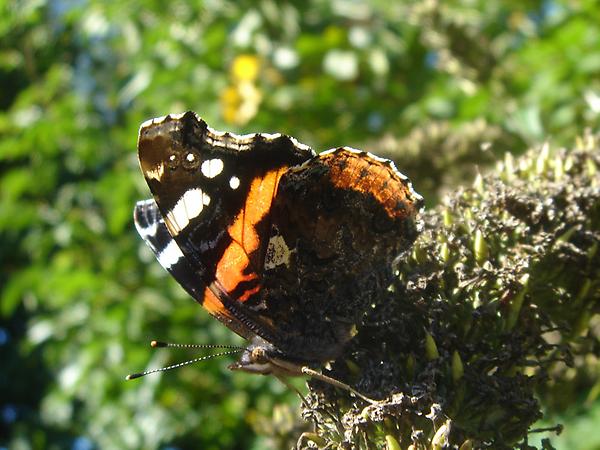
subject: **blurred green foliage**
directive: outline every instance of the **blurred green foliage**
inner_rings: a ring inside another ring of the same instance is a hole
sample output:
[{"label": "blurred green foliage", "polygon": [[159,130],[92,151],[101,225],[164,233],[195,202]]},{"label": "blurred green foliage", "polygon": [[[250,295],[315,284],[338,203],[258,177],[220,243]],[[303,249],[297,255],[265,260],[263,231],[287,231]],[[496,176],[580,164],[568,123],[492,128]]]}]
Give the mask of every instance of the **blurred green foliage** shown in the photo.
[{"label": "blurred green foliage", "polygon": [[[125,384],[122,377],[129,372],[179,361],[187,355],[149,350],[146,342],[155,338],[179,342],[226,343],[237,341],[228,330],[211,319],[164,273],[134,231],[131,214],[134,202],[150,195],[137,166],[135,147],[138,124],[149,118],[193,108],[215,128],[241,132],[264,131],[289,133],[319,150],[338,145],[365,146],[373,152],[391,140],[391,155],[403,170],[403,147],[411,145],[409,176],[433,205],[439,191],[470,180],[465,171],[449,166],[452,177],[432,177],[427,168],[438,160],[469,166],[486,164],[505,151],[517,153],[547,138],[558,144],[569,142],[586,127],[597,127],[600,114],[600,7],[596,0],[487,2],[479,0],[393,2],[381,1],[189,1],[0,0],[0,446],[21,449],[70,448],[80,450],[95,448],[263,448],[267,441],[253,432],[278,403],[298,400],[273,380],[225,371],[226,361],[218,360]],[[467,157],[455,158],[449,141],[468,149]]]}]

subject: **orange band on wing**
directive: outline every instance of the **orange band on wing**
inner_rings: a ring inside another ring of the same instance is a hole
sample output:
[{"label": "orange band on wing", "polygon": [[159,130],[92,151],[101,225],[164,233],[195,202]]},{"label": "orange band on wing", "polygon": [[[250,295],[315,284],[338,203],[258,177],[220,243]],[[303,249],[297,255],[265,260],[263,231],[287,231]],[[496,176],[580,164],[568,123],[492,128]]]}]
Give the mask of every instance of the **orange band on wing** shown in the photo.
[{"label": "orange band on wing", "polygon": [[211,315],[220,316],[229,316],[228,312],[222,303],[208,287],[204,290],[204,297],[202,305]]},{"label": "orange band on wing", "polygon": [[246,291],[236,296],[235,300],[244,302],[260,290],[259,274],[263,263],[260,259],[264,256],[257,252],[261,244],[261,234],[270,231],[266,229],[257,230],[257,226],[269,211],[276,192],[279,179],[286,169],[280,169],[267,172],[263,177],[256,177],[251,183],[244,206],[227,231],[233,240],[225,250],[216,268],[216,280],[224,289],[227,294],[232,293],[241,283],[255,281],[255,283],[250,283]]}]

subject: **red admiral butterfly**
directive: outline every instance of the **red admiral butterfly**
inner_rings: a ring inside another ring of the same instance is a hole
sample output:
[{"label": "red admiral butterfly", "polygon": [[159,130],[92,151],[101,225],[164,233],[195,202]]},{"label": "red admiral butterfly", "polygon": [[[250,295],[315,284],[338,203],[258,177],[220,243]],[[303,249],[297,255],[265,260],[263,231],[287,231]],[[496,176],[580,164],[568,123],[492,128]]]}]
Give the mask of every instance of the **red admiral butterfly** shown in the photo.
[{"label": "red admiral butterfly", "polygon": [[303,367],[320,364],[338,357],[372,302],[374,281],[391,280],[391,262],[412,244],[417,235],[415,217],[422,205],[422,197],[413,190],[410,181],[396,169],[393,163],[365,152],[345,147],[329,150],[317,155],[308,147],[285,135],[261,133],[241,136],[213,130],[192,111],[146,121],[140,128],[138,145],[140,166],[154,198],[136,204],[134,215],[137,230],[156,255],[159,262],[208,312],[250,343],[240,360],[229,368],[264,374],[295,375],[303,373]]}]

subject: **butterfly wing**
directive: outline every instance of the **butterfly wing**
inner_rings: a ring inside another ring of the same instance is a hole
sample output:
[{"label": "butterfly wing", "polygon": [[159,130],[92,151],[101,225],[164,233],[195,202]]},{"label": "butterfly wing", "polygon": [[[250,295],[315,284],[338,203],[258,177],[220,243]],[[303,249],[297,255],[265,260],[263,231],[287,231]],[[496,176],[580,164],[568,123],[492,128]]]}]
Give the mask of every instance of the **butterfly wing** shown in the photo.
[{"label": "butterfly wing", "polygon": [[247,338],[251,337],[246,327],[224,310],[222,303],[211,298],[204,299],[206,283],[188,261],[176,242],[172,237],[167,228],[154,199],[137,202],[134,211],[134,221],[137,231],[153,252],[159,262],[174,278],[195,300],[204,305],[208,312],[241,336]]},{"label": "butterfly wing", "polygon": [[312,158],[314,154],[311,149],[284,135],[267,135],[261,134],[238,136],[213,130],[191,111],[180,115],[168,116],[146,122],[141,126],[138,143],[138,152],[141,169],[152,192],[162,220],[153,220],[163,236],[166,229],[173,241],[171,253],[155,252],[164,266],[176,256],[186,270],[180,271],[166,267],[207,310],[244,338],[255,333],[268,340],[275,334],[273,324],[243,305],[260,292],[265,255],[271,226],[270,211],[280,177],[291,167]]}]

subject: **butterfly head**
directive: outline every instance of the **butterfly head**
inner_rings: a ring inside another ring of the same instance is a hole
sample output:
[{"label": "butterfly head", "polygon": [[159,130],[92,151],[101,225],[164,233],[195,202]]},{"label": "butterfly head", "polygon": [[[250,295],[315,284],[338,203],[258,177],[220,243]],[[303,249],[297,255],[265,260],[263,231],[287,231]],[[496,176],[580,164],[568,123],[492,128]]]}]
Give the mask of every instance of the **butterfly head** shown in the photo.
[{"label": "butterfly head", "polygon": [[249,344],[238,361],[228,366],[229,370],[238,370],[251,373],[267,375],[272,374],[278,376],[282,375],[289,376],[301,375],[303,365],[294,362],[287,358],[285,354],[259,336],[255,336],[251,340]]}]

